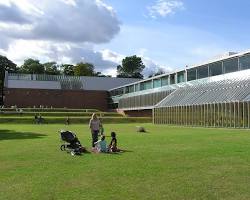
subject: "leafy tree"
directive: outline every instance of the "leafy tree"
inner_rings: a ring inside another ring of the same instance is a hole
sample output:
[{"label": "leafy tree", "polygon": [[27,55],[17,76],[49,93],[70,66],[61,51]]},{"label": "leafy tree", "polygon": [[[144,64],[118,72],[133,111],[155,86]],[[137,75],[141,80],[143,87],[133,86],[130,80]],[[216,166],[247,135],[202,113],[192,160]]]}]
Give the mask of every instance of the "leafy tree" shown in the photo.
[{"label": "leafy tree", "polygon": [[43,65],[45,69],[45,74],[54,75],[59,75],[60,73],[59,69],[58,71],[58,66],[56,62],[46,62],[48,63],[44,63]]},{"label": "leafy tree", "polygon": [[17,65],[7,58],[7,57],[0,55],[0,65],[1,69],[5,69],[3,70],[10,72],[14,73],[12,72],[17,72]]},{"label": "leafy tree", "polygon": [[74,67],[74,75],[77,76],[95,76],[94,65],[89,63],[81,63],[83,62],[79,63]]},{"label": "leafy tree", "polygon": [[0,105],[4,104],[3,103],[3,89],[4,85],[5,71],[11,72],[12,73],[17,72],[17,67],[15,63],[14,63],[6,57],[1,55],[0,56]]},{"label": "leafy tree", "polygon": [[64,76],[65,75],[74,76],[74,65],[68,64],[62,64],[61,67],[63,71]]},{"label": "leafy tree", "polygon": [[45,69],[43,64],[41,64],[39,60],[35,60],[30,58],[30,59],[25,60],[23,65],[21,66],[20,70],[22,73],[33,74],[41,74],[45,73]]},{"label": "leafy tree", "polygon": [[143,78],[142,72],[145,67],[145,66],[142,61],[141,57],[137,57],[136,55],[128,57],[127,57],[122,60],[122,65],[117,66],[117,77],[130,78]]}]

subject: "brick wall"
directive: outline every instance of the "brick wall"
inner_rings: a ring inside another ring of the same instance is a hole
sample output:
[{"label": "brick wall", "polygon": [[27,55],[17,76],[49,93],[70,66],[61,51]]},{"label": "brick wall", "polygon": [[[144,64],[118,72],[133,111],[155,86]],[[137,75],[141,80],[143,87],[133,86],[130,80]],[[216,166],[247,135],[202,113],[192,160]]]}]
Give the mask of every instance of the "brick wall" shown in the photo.
[{"label": "brick wall", "polygon": [[80,90],[76,91],[68,90],[56,90],[34,89],[14,89],[6,88],[5,91],[5,96],[4,105],[8,107],[15,105],[19,107],[32,107],[34,106],[38,107],[41,105],[50,107],[61,108],[65,107],[70,108],[86,108],[97,109],[102,111],[106,111],[108,109],[107,106],[108,93],[105,91],[98,91]]}]

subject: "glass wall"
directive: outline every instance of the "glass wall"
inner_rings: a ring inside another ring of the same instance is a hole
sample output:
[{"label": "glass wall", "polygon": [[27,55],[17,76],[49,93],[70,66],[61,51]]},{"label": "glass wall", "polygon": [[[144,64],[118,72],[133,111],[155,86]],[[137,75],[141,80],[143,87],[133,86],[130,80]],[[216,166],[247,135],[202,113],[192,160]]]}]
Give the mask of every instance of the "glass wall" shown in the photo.
[{"label": "glass wall", "polygon": [[238,69],[238,58],[231,58],[233,59],[224,60],[223,63],[224,73],[228,73],[238,71],[239,67]]},{"label": "glass wall", "polygon": [[111,92],[111,96],[115,96],[122,95],[124,93],[123,88],[118,88],[120,89],[116,89],[112,91]]},{"label": "glass wall", "polygon": [[165,76],[161,78],[161,82],[162,86],[170,85],[169,84],[169,76]]},{"label": "glass wall", "polygon": [[161,79],[160,78],[158,79],[154,79],[153,82],[153,88],[156,88],[161,87]]},{"label": "glass wall", "polygon": [[130,93],[134,92],[134,85],[130,85],[132,86],[126,86],[125,91],[125,93]]},{"label": "glass wall", "polygon": [[150,81],[147,81],[140,83],[140,90],[143,90],[152,89],[152,80],[148,80]]},{"label": "glass wall", "polygon": [[213,76],[220,75],[223,73],[222,66],[222,62],[217,62],[209,64],[209,76]]},{"label": "glass wall", "polygon": [[246,54],[248,55],[245,55],[239,58],[240,69],[242,70],[246,69],[250,69],[250,54]]},{"label": "glass wall", "polygon": [[175,84],[176,83],[175,80],[175,74],[171,74],[170,77],[170,84]]},{"label": "glass wall", "polygon": [[[201,79],[213,76],[221,75],[221,74],[234,72],[239,70],[250,69],[250,53],[237,58],[239,57],[237,57],[223,60],[212,63],[205,65],[199,66],[195,68],[189,69],[187,69],[187,73],[186,74],[184,70],[173,74],[162,76],[161,78],[157,78],[152,80],[145,81],[132,86],[127,86],[125,89],[125,93],[128,93],[140,91],[155,88],[157,88],[169,85],[185,82],[187,77],[187,81],[191,81],[199,79]],[[117,89],[119,90],[114,92],[115,94],[119,95],[123,93],[123,89]]]},{"label": "glass wall", "polygon": [[181,71],[183,72],[178,72],[177,75],[177,83],[185,82],[185,71]]},{"label": "glass wall", "polygon": [[187,81],[190,81],[198,79],[197,78],[197,72],[196,68],[194,69],[188,69],[187,72]]},{"label": "glass wall", "polygon": [[201,66],[197,68],[197,79],[207,78],[208,76],[208,65],[204,65],[206,66]]},{"label": "glass wall", "polygon": [[173,90],[168,90],[170,91],[164,91],[152,93],[141,95],[134,96],[130,97],[121,98],[119,101],[119,105],[118,105],[120,109],[124,109],[129,108],[129,109],[134,108],[146,107],[153,106],[160,102],[162,100],[167,96],[173,92]]},{"label": "glass wall", "polygon": [[139,83],[135,85],[135,91],[140,91],[140,84]]},{"label": "glass wall", "polygon": [[199,105],[185,105],[170,107],[166,107],[154,108],[153,117],[153,122],[156,124],[169,124],[187,126],[196,126],[211,127],[246,128],[250,129],[250,102],[229,102],[227,103],[215,103]]}]

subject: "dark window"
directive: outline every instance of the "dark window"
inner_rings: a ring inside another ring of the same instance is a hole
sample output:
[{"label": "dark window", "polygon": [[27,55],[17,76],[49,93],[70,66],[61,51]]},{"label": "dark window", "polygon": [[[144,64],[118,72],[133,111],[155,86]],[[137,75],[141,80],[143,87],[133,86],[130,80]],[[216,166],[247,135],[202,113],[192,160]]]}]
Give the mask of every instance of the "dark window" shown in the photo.
[{"label": "dark window", "polygon": [[178,72],[177,75],[177,83],[185,82],[185,73],[183,70],[182,72]]},{"label": "dark window", "polygon": [[209,64],[209,76],[213,76],[220,75],[223,73],[222,68],[222,62],[217,62]]},{"label": "dark window", "polygon": [[201,66],[197,68],[197,77],[198,75],[197,79],[207,78],[208,76],[208,65],[204,66]]},{"label": "dark window", "polygon": [[170,77],[170,84],[175,84],[175,74],[171,74]]},{"label": "dark window", "polygon": [[245,55],[239,58],[240,68],[242,70],[246,69],[250,69],[250,54],[246,55]]},{"label": "dark window", "polygon": [[134,92],[134,85],[130,86],[126,86],[125,91],[125,93],[130,93]]},{"label": "dark window", "polygon": [[198,79],[197,78],[196,74],[197,75],[196,71],[197,73],[196,69],[190,69],[188,70],[187,71],[187,81],[190,81]]},{"label": "dark window", "polygon": [[224,72],[227,73],[238,71],[238,58],[232,58],[234,59],[230,59],[223,61]]}]

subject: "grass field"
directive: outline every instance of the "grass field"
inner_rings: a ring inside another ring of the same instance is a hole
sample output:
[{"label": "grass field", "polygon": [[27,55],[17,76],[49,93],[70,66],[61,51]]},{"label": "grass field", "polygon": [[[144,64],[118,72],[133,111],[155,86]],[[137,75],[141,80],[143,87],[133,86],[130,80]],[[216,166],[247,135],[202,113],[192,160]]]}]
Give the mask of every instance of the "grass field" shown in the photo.
[{"label": "grass field", "polygon": [[[120,154],[85,154],[81,156],[72,156],[59,150],[60,142],[58,130],[67,128],[63,125],[23,125],[1,124],[0,129],[0,199],[7,200],[24,200],[35,199],[39,200],[70,199],[89,200],[96,199],[104,200],[109,199],[127,200],[131,199],[140,200],[166,200],[200,200],[205,199],[250,200],[250,131],[244,130],[211,129],[199,128],[186,128],[162,126],[157,126],[150,124],[142,124],[149,132],[145,134],[136,133],[135,124],[109,124],[105,126],[106,132],[117,131],[119,147],[128,151]],[[90,148],[90,134],[87,125],[71,125],[68,129],[76,132],[83,145]]]}]

